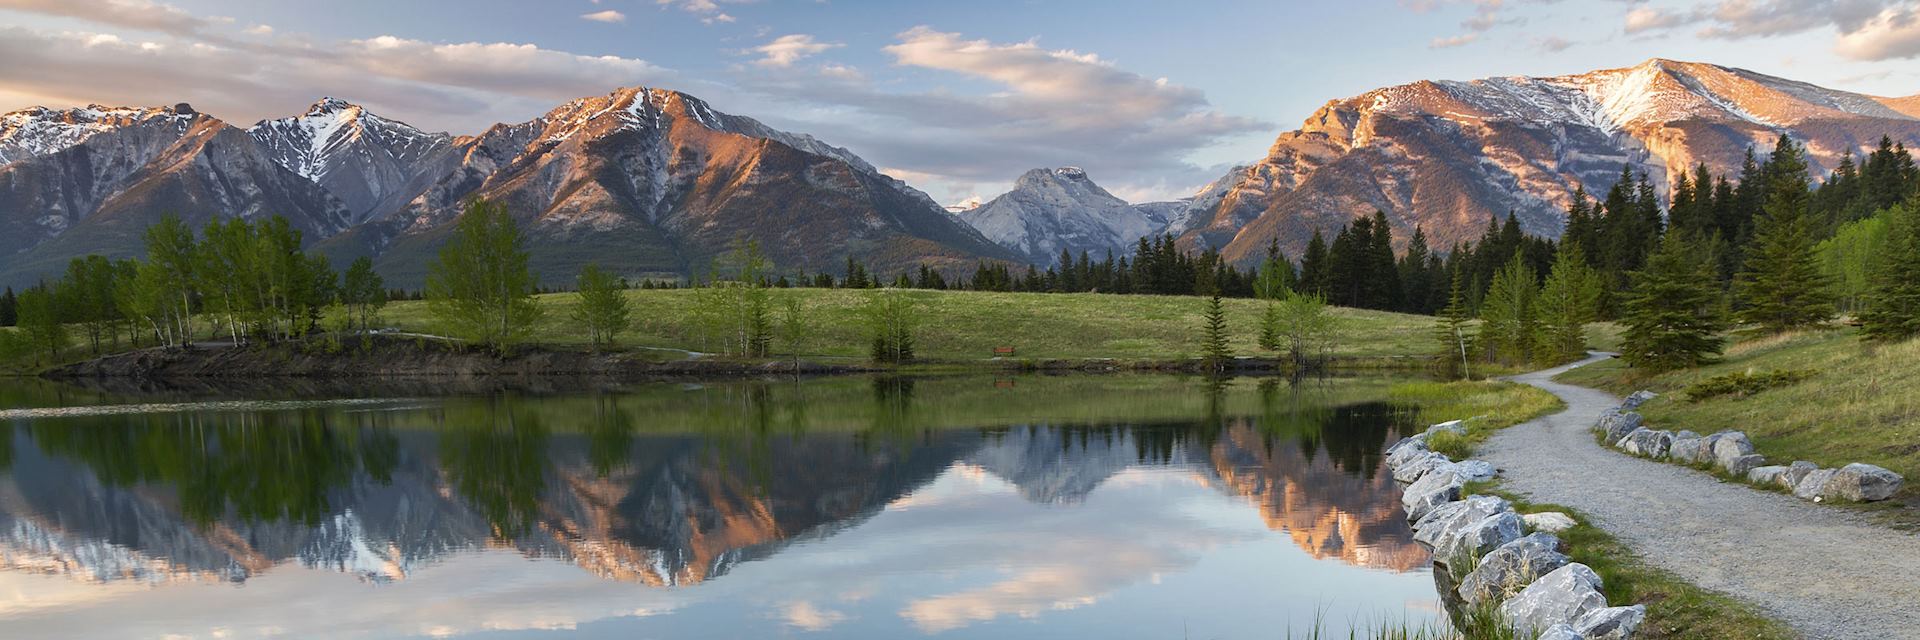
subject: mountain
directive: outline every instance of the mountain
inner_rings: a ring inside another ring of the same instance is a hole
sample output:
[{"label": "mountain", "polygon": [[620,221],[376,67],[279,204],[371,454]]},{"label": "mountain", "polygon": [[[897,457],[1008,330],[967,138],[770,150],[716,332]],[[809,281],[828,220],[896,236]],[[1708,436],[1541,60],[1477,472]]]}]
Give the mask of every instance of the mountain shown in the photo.
[{"label": "mountain", "polygon": [[1656,59],[1631,67],[1564,76],[1491,78],[1467,82],[1425,81],[1380,89],[1326,104],[1295,130],[1280,135],[1264,160],[1234,169],[1196,196],[1188,220],[1175,228],[1185,246],[1218,246],[1230,261],[1256,260],[1272,238],[1296,256],[1316,228],[1329,234],[1356,217],[1384,210],[1402,242],[1420,225],[1437,248],[1476,238],[1492,218],[1513,212],[1526,232],[1552,237],[1562,231],[1565,207],[1576,187],[1602,194],[1616,179],[1624,162],[1649,175],[1663,195],[1675,174],[1703,162],[1716,173],[1736,172],[1749,148],[1765,153],[1782,132],[1808,145],[1817,178],[1845,155],[1873,147],[1884,134],[1912,146],[1920,143],[1920,97],[1884,98],[1834,90],[1730,67]]},{"label": "mountain", "polygon": [[702,273],[742,240],[753,240],[782,269],[837,270],[849,256],[884,274],[925,265],[957,268],[980,259],[1014,258],[921,193],[847,151],[808,136],[775,130],[753,119],[718,112],[697,98],[669,90],[627,87],[602,96],[573,100],[529,122],[497,125],[474,137],[429,133],[343,100],[323,98],[298,116],[262,121],[244,130],[188,107],[29,109],[0,116],[0,240],[0,282],[18,286],[58,272],[71,257],[95,252],[118,258],[139,254],[141,230],[166,214],[178,214],[196,228],[215,217],[285,215],[314,248],[339,262],[370,255],[395,286],[419,286],[426,266],[471,197],[503,200],[524,225],[536,272],[546,285],[570,282],[581,264],[597,262],[623,276],[675,276]]},{"label": "mountain", "polygon": [[0,116],[0,145],[10,160],[0,167],[0,270],[0,281],[19,285],[59,271],[71,257],[95,253],[118,257],[138,254],[144,229],[170,213],[197,227],[216,216],[253,218],[280,214],[312,238],[339,233],[352,223],[346,207],[319,185],[279,165],[243,131],[183,104],[172,107],[135,109],[94,106],[69,110],[29,109]]},{"label": "mountain", "polygon": [[1027,262],[1039,265],[1055,264],[1063,249],[1077,257],[1083,251],[1100,258],[1108,249],[1119,255],[1129,254],[1140,237],[1159,234],[1169,227],[1171,217],[1187,210],[1187,202],[1130,204],[1099,187],[1078,167],[1064,167],[1053,169],[1034,169],[1020,176],[1012,190],[987,202],[955,214],[994,242],[1019,254]]},{"label": "mountain", "polygon": [[459,159],[450,134],[427,133],[402,122],[386,119],[344,100],[323,97],[300,116],[258,122],[246,132],[277,164],[319,184],[352,210],[354,224],[383,217],[400,210],[431,183],[447,173]]},{"label": "mountain", "polygon": [[776,131],[752,119],[719,113],[697,98],[669,90],[630,87],[603,96],[574,100],[530,122],[497,126],[455,145],[461,161],[408,205],[405,215],[374,223],[328,243],[325,250],[378,254],[381,271],[403,283],[419,283],[428,259],[445,238],[467,199],[478,196],[505,202],[527,229],[535,270],[548,282],[568,282],[580,264],[593,260],[622,274],[684,274],[704,272],[742,239],[756,240],[767,257],[784,268],[837,271],[849,255],[883,274],[925,263],[938,267],[959,267],[982,257],[1004,259],[1012,256],[952,217],[926,195],[884,174],[851,153],[806,136]]}]

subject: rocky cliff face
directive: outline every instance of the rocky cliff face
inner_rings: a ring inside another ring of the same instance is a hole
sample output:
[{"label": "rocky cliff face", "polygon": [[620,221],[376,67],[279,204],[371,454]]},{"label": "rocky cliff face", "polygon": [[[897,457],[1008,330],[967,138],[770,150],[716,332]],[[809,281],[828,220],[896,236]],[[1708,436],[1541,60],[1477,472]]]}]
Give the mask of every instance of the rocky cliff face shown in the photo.
[{"label": "rocky cliff face", "polygon": [[1359,216],[1385,210],[1401,241],[1421,225],[1438,247],[1477,237],[1491,217],[1512,211],[1529,233],[1556,237],[1563,227],[1564,208],[1575,187],[1603,193],[1625,163],[1649,174],[1665,193],[1669,176],[1703,162],[1718,174],[1737,170],[1749,146],[1765,152],[1781,132],[1807,143],[1817,170],[1831,167],[1845,154],[1871,147],[1885,134],[1912,145],[1920,142],[1915,99],[1864,96],[1728,67],[1655,59],[1636,66],[1567,76],[1490,78],[1468,82],[1428,81],[1380,89],[1325,105],[1297,130],[1282,134],[1262,161],[1234,169],[1196,197],[1190,219],[1176,229],[1188,246],[1219,246],[1231,260],[1255,260],[1275,237],[1296,256],[1315,228],[1329,232]]},{"label": "rocky cliff face", "polygon": [[1056,263],[1063,249],[1076,257],[1084,251],[1100,258],[1109,249],[1120,255],[1127,255],[1140,237],[1160,234],[1168,228],[1171,216],[1177,216],[1189,206],[1184,201],[1133,205],[1100,188],[1079,168],[1065,167],[1053,169],[1035,169],[1021,176],[1012,190],[983,204],[958,212],[957,216],[1000,245],[1014,251],[1027,262],[1042,266]]}]

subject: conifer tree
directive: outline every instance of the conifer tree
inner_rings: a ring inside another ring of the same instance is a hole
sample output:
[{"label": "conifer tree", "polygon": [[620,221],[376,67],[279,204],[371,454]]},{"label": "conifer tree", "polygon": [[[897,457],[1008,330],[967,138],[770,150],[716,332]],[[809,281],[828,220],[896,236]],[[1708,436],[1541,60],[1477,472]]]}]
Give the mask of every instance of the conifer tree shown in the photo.
[{"label": "conifer tree", "polygon": [[1860,316],[1863,334],[1871,340],[1882,341],[1904,340],[1920,334],[1920,202],[1909,202],[1888,210],[1888,233],[1884,249],[1878,253],[1872,274],[1867,308]]},{"label": "conifer tree", "polygon": [[1225,316],[1221,298],[1216,295],[1208,298],[1203,317],[1205,322],[1202,327],[1201,344],[1202,353],[1208,367],[1214,370],[1224,370],[1232,357],[1229,348]]},{"label": "conifer tree", "polygon": [[1548,278],[1542,287],[1539,301],[1540,337],[1537,342],[1544,353],[1558,359],[1577,357],[1584,351],[1586,342],[1585,325],[1596,319],[1602,288],[1599,276],[1587,263],[1582,246],[1571,242],[1561,246]]},{"label": "conifer tree", "polygon": [[1646,267],[1632,275],[1633,285],[1625,300],[1623,356],[1630,366],[1657,372],[1694,367],[1709,362],[1722,351],[1724,340],[1719,334],[1725,329],[1725,303],[1715,286],[1713,253],[1703,247],[1701,241],[1689,233],[1670,233],[1650,258]]},{"label": "conifer tree", "polygon": [[1538,288],[1536,276],[1522,256],[1516,256],[1496,274],[1481,308],[1481,344],[1483,351],[1491,360],[1508,364],[1524,364],[1532,361],[1535,355],[1535,340],[1539,333],[1536,303]]},{"label": "conifer tree", "polygon": [[0,327],[15,326],[17,322],[17,297],[11,286],[5,288],[4,294],[0,294]]},{"label": "conifer tree", "polygon": [[1330,284],[1329,249],[1320,231],[1316,228],[1303,254],[1300,272],[1300,289],[1309,293],[1325,295],[1328,291]]},{"label": "conifer tree", "polygon": [[1440,361],[1446,364],[1445,368],[1450,371],[1457,364],[1462,375],[1470,375],[1469,354],[1472,349],[1473,337],[1468,328],[1472,315],[1467,305],[1465,274],[1463,270],[1455,270],[1449,288],[1448,303],[1440,312],[1434,331],[1434,337],[1439,345]]},{"label": "conifer tree", "polygon": [[1741,304],[1740,319],[1775,332],[1817,325],[1835,314],[1835,301],[1830,290],[1830,278],[1819,269],[1816,259],[1804,158],[1798,145],[1782,134],[1766,167],[1772,183],[1767,186],[1766,203],[1756,223],[1752,242],[1745,254],[1744,267],[1736,283],[1736,290]]}]

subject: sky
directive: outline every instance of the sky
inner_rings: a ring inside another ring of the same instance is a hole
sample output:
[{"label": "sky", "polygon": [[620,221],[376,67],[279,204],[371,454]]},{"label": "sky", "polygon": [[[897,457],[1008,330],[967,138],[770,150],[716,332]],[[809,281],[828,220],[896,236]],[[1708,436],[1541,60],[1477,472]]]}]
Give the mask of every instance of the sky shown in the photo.
[{"label": "sky", "polygon": [[1328,101],[1416,80],[1564,74],[1633,65],[1652,57],[1716,63],[1862,93],[1902,96],[1920,93],[1920,0],[1356,0],[1299,2],[1271,0],[963,0],[318,0],[266,2],[192,0],[0,0],[0,112],[31,106],[154,105],[184,103],[238,125],[297,114],[321,96],[341,97],[425,129],[472,135],[497,122],[524,122],[572,98],[638,85],[677,89],[705,99],[718,109],[841,145],[946,203],[996,196],[1032,167],[1079,166],[1114,194],[1136,202],[1186,196],[1234,166],[1259,160],[1278,134],[1295,128]]}]

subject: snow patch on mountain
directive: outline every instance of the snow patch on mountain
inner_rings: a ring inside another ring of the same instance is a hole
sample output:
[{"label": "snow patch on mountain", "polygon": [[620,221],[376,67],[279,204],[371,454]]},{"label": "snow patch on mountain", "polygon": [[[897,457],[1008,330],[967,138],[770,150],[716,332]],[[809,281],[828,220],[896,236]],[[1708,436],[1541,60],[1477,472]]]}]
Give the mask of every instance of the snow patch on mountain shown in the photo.
[{"label": "snow patch on mountain", "polygon": [[955,214],[994,242],[1018,253],[1036,265],[1054,264],[1063,250],[1076,256],[1082,252],[1101,255],[1110,250],[1119,255],[1127,254],[1139,238],[1165,232],[1173,218],[1185,215],[1185,202],[1130,204],[1099,187],[1077,166],[1050,169],[1035,169],[1021,176],[1010,191],[986,203]]},{"label": "snow patch on mountain", "polygon": [[171,130],[175,136],[183,134],[198,114],[190,106],[183,103],[170,107],[111,107],[94,104],[86,107],[59,109],[32,107],[0,115],[0,166],[35,157],[52,154],[80,144],[97,135],[133,126],[149,126]]}]

